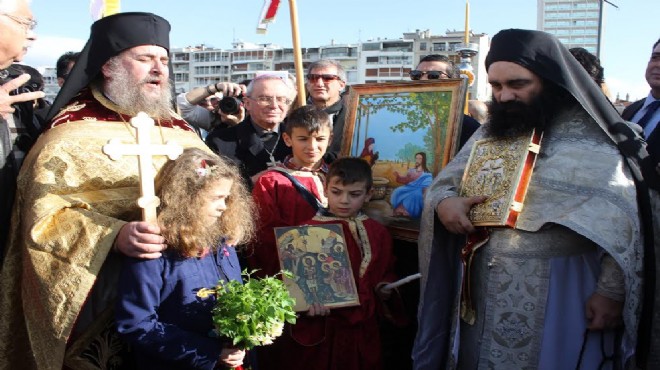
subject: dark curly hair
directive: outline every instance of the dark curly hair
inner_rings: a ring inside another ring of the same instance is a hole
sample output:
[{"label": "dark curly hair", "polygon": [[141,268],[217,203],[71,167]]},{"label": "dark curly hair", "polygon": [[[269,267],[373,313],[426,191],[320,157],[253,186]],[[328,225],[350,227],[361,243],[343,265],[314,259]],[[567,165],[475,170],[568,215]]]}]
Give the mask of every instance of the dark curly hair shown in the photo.
[{"label": "dark curly hair", "polygon": [[601,66],[599,58],[594,55],[585,49],[581,47],[570,48],[569,51],[588,73],[595,82],[600,85],[604,82],[604,68]]}]

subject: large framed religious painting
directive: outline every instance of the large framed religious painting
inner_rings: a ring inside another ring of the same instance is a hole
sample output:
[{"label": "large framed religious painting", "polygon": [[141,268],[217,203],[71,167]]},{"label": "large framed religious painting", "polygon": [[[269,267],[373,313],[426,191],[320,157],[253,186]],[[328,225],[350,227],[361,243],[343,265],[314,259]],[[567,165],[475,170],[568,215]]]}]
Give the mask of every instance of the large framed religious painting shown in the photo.
[{"label": "large framed religious painting", "polygon": [[289,292],[296,301],[294,311],[307,311],[312,304],[317,303],[332,308],[360,305],[356,284],[353,275],[345,238],[341,224],[321,224],[289,227],[278,227],[274,228],[279,259],[281,268],[292,273],[292,278],[284,276],[283,280]]},{"label": "large framed religious painting", "polygon": [[370,216],[388,226],[395,238],[412,241],[417,240],[424,195],[433,178],[453,157],[458,148],[467,84],[464,79],[451,79],[447,80],[366,84],[351,86],[342,144],[341,156],[355,156],[363,158],[372,165],[374,184],[374,195],[364,209]]}]

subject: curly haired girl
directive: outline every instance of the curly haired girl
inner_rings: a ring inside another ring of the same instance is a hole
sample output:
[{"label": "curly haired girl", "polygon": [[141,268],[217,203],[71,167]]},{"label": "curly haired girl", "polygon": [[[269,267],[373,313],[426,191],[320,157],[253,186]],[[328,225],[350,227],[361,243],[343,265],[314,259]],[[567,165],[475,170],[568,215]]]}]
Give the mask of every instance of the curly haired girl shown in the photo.
[{"label": "curly haired girl", "polygon": [[241,178],[238,168],[224,159],[199,149],[186,149],[178,159],[166,163],[156,177],[156,193],[160,198],[158,222],[168,247],[159,259],[126,258],[119,282],[118,301],[116,308],[116,319],[120,335],[134,347],[138,369],[184,368],[209,369],[224,365],[232,368],[241,365],[245,352],[229,346],[220,339],[212,335],[212,317],[213,300],[201,300],[195,294],[200,288],[217,285],[218,280],[241,280],[241,269],[233,245],[249,240],[254,234],[254,203]]}]

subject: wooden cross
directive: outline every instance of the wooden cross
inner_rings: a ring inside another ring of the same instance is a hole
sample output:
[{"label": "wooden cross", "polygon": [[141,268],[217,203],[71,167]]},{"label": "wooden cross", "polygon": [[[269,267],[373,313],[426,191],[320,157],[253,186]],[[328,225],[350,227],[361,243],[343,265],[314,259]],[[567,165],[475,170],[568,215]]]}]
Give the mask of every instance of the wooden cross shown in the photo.
[{"label": "wooden cross", "polygon": [[112,139],[102,148],[103,152],[113,160],[118,160],[124,155],[134,155],[138,157],[141,195],[137,202],[138,206],[142,209],[142,220],[157,224],[157,208],[160,203],[159,198],[155,196],[154,181],[154,173],[152,157],[156,155],[165,155],[172,160],[176,159],[183,152],[183,148],[179,144],[168,142],[164,144],[151,144],[151,129],[154,125],[154,121],[145,112],[140,112],[130,120],[131,124],[136,130],[136,144],[127,144],[123,143],[118,139]]}]

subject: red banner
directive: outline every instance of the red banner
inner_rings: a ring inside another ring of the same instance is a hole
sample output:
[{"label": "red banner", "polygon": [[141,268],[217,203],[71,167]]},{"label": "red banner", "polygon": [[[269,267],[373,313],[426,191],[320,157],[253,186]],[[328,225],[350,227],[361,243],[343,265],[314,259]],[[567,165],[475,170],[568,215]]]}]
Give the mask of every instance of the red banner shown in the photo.
[{"label": "red banner", "polygon": [[280,2],[280,0],[264,0],[264,5],[261,12],[257,28],[257,33],[266,33],[268,23],[273,22],[275,18]]}]

